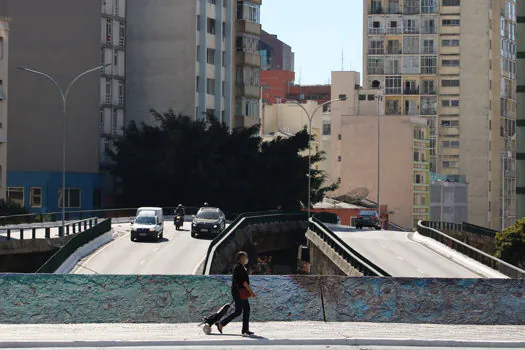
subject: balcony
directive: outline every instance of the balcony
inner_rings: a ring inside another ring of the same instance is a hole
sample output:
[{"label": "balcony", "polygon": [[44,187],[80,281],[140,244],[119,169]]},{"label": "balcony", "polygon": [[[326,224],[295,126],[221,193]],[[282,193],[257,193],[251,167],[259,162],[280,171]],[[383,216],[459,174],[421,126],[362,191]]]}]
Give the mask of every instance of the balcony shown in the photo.
[{"label": "balcony", "polygon": [[368,50],[368,54],[373,55],[383,55],[385,51],[384,48],[369,48]]},{"label": "balcony", "polygon": [[236,96],[239,97],[254,98],[259,99],[261,96],[261,91],[260,87],[256,86],[240,84],[236,84]]},{"label": "balcony", "polygon": [[422,108],[421,111],[421,115],[436,115],[436,109],[434,108]]},{"label": "balcony", "polygon": [[383,14],[386,12],[384,12],[382,7],[380,6],[376,7],[372,7],[369,11],[368,14]]},{"label": "balcony", "polygon": [[368,34],[377,35],[385,34],[385,29],[383,28],[379,28],[371,27],[373,28],[368,28]]},{"label": "balcony", "polygon": [[420,33],[419,28],[409,27],[405,27],[404,30],[404,34],[418,34]]},{"label": "balcony", "polygon": [[399,35],[403,34],[403,28],[399,27],[390,27],[386,29],[386,34],[393,35]]},{"label": "balcony", "polygon": [[260,67],[261,62],[260,55],[258,54],[247,52],[238,51],[236,54],[236,64],[239,65],[248,65],[256,67]]},{"label": "balcony", "polygon": [[239,33],[245,33],[252,34],[258,36],[260,36],[261,32],[261,24],[245,20],[237,20],[236,25],[236,31]]},{"label": "balcony", "polygon": [[415,15],[420,13],[420,9],[419,6],[415,7],[409,7],[405,6],[403,12],[403,14],[408,15]]},{"label": "balcony", "polygon": [[401,111],[400,109],[392,108],[387,108],[386,110],[386,114],[389,115],[401,115]]},{"label": "balcony", "polygon": [[406,95],[419,95],[419,88],[405,88],[403,92],[405,96]]},{"label": "balcony", "polygon": [[387,54],[392,55],[401,55],[402,53],[402,49],[399,47],[388,46],[387,49]]},{"label": "balcony", "polygon": [[432,88],[431,89],[427,88],[425,89],[423,89],[421,93],[423,95],[436,95],[436,90]]}]

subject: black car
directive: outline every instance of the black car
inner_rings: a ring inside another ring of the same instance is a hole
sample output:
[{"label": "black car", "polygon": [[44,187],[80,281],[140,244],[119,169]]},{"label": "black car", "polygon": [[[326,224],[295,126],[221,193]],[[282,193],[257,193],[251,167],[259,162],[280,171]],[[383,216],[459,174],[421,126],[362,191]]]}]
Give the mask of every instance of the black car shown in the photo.
[{"label": "black car", "polygon": [[357,218],[355,226],[357,229],[361,229],[364,227],[370,227],[374,228],[378,230],[381,230],[381,222],[378,214],[376,211],[366,210],[361,210]]},{"label": "black car", "polygon": [[197,235],[206,235],[210,236],[215,237],[221,233],[225,229],[226,225],[226,219],[224,213],[220,209],[211,207],[202,207],[198,212],[193,219],[191,231],[191,237],[195,237]]}]

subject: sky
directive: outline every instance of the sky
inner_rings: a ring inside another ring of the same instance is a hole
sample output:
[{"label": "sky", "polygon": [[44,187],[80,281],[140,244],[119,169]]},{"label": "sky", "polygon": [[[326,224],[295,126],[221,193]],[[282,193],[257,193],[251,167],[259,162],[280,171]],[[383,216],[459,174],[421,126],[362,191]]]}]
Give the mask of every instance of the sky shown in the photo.
[{"label": "sky", "polygon": [[[291,46],[295,54],[295,61],[296,83],[307,84],[326,84],[330,82],[331,71],[344,69],[362,72],[362,14],[363,0],[263,0],[261,8],[261,21],[263,30],[278,35],[279,39]],[[341,57],[344,52],[344,61]]]}]

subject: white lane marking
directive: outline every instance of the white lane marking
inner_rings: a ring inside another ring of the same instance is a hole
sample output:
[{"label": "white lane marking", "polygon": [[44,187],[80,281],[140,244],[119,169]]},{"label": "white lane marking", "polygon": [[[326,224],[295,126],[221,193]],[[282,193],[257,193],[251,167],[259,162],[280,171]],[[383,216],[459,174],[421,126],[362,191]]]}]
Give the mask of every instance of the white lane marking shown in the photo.
[{"label": "white lane marking", "polygon": [[397,256],[397,260],[398,259],[404,262],[405,260],[403,257],[399,256]]},{"label": "white lane marking", "polygon": [[205,259],[206,259],[206,254],[199,262],[194,269],[192,274],[195,275],[199,274],[198,273],[198,270],[201,265],[203,264]]},{"label": "white lane marking", "polygon": [[156,252],[158,252],[160,248],[158,247],[153,250]]},{"label": "white lane marking", "polygon": [[423,276],[425,276],[425,274],[421,269],[417,269],[417,272],[421,274]]},{"label": "white lane marking", "polygon": [[[90,260],[91,260],[101,253],[104,250],[110,246],[128,235],[127,233],[126,233],[121,236],[105,245],[93,254],[86,258],[78,262],[83,265],[87,266]],[[83,267],[78,265],[77,266],[71,273],[71,274],[75,274],[76,273],[81,269],[83,269]]]},{"label": "white lane marking", "polygon": [[140,265],[144,265],[146,261],[147,260],[142,260],[140,263]]}]

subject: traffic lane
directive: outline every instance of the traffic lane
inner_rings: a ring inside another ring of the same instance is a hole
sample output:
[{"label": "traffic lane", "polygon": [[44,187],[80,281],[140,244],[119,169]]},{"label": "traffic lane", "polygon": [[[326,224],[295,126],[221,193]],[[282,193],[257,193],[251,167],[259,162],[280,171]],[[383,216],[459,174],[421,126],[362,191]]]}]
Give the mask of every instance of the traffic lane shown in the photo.
[{"label": "traffic lane", "polygon": [[338,236],[346,242],[351,247],[393,276],[398,277],[428,277],[461,278],[478,278],[482,276],[454,262],[447,259],[422,245],[409,239],[407,233],[394,231],[357,231],[355,232],[337,232]]},{"label": "traffic lane", "polygon": [[82,274],[193,274],[196,268],[204,258],[211,240],[190,238],[191,222],[186,222],[181,231],[176,231],[173,222],[165,221],[164,230],[164,238],[157,242],[146,241],[134,242],[130,241],[130,224],[113,225],[119,227],[118,238],[98,250],[93,254],[80,261],[73,273]]}]

